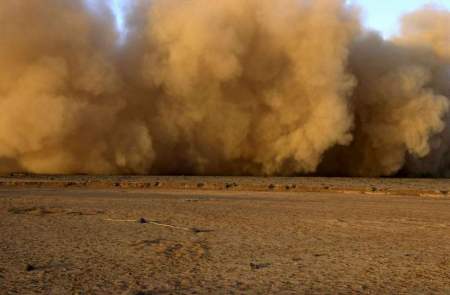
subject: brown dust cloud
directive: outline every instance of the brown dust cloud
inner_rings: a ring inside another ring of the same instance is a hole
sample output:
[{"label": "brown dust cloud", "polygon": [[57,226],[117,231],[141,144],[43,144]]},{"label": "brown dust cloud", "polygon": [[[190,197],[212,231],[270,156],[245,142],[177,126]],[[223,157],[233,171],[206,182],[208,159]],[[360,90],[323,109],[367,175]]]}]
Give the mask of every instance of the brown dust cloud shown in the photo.
[{"label": "brown dust cloud", "polygon": [[232,175],[429,176],[450,177],[450,11],[438,7],[428,6],[404,16],[399,34],[388,40],[364,28],[360,9],[340,0],[128,0],[125,36],[119,34],[108,0],[96,1],[95,8],[81,0],[0,0],[0,173],[22,172],[41,173]]}]

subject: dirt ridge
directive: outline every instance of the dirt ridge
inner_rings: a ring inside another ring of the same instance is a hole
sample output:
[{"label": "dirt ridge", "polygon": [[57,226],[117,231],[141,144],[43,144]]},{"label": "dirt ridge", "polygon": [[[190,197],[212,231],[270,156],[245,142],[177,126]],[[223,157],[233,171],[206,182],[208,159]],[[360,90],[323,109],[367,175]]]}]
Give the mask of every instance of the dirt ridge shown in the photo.
[{"label": "dirt ridge", "polygon": [[11,188],[17,187],[44,188],[94,188],[101,189],[114,188],[129,189],[174,190],[232,191],[277,192],[352,193],[423,196],[434,197],[448,197],[450,189],[450,180],[444,179],[417,179],[373,178],[361,179],[356,184],[350,178],[280,177],[239,177],[167,176],[99,176],[77,175],[59,175],[55,176],[37,175],[31,175],[19,176],[13,175],[5,177],[0,177],[0,187]]}]

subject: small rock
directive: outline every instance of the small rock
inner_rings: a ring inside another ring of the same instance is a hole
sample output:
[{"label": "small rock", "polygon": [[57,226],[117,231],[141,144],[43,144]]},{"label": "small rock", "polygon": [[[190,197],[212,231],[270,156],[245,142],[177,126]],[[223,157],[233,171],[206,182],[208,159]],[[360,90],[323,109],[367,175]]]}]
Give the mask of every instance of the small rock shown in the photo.
[{"label": "small rock", "polygon": [[36,267],[30,264],[27,264],[25,269],[28,273],[29,272],[36,270]]},{"label": "small rock", "polygon": [[148,222],[145,218],[141,218],[138,220],[138,223],[143,224],[149,223]]},{"label": "small rock", "polygon": [[193,227],[195,228],[191,228],[191,231],[195,233],[206,233],[214,231],[210,229],[205,229],[199,228]]},{"label": "small rock", "polygon": [[155,292],[149,291],[145,291],[141,290],[143,291],[134,291],[130,294],[135,295],[147,295],[158,294]]},{"label": "small rock", "polygon": [[250,266],[252,270],[256,270],[269,267],[272,264],[270,263],[250,263]]}]

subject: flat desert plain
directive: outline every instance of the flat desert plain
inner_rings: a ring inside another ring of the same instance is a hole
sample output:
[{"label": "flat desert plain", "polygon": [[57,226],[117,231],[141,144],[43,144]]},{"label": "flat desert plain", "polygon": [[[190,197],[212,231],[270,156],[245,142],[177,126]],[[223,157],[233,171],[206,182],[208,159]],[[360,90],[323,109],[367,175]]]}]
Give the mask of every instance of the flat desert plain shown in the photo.
[{"label": "flat desert plain", "polygon": [[0,294],[7,294],[450,294],[450,180],[388,179],[284,178],[196,177],[133,177],[37,176],[17,175],[0,179]]}]

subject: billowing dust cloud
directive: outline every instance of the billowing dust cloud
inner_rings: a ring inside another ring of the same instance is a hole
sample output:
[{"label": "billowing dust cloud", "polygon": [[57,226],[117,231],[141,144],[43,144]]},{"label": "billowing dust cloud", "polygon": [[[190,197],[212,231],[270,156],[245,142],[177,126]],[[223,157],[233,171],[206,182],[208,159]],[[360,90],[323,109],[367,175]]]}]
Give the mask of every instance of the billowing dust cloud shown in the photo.
[{"label": "billowing dust cloud", "polygon": [[95,8],[81,0],[1,0],[0,5],[0,173],[18,172],[47,173],[125,173],[223,175],[340,175],[363,176],[400,175],[419,176],[450,176],[450,119],[448,115],[450,94],[450,12],[437,7],[428,7],[403,17],[402,34],[388,41],[362,27],[358,9],[340,0],[219,0],[151,0],[129,1],[126,38],[118,34],[108,0],[94,0]]}]

